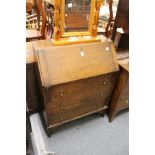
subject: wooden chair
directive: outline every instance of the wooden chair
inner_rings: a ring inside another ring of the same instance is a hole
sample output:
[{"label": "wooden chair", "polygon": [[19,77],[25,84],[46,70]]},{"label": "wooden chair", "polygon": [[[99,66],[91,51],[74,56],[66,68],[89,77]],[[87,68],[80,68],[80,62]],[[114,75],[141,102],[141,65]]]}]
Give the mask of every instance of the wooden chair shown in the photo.
[{"label": "wooden chair", "polygon": [[47,38],[51,39],[54,31],[54,7],[52,3],[49,3],[49,1],[44,1],[46,0],[42,1],[44,2],[44,4],[46,16],[47,21],[46,22],[46,38]]},{"label": "wooden chair", "polygon": [[45,36],[46,22],[46,16],[45,11],[43,7],[42,0],[38,0],[38,2],[35,0],[34,1],[35,8],[36,10],[37,16],[39,16],[38,21],[38,26],[40,22],[39,19],[40,21],[40,14],[41,16],[42,22],[41,29],[40,31],[36,29],[35,30],[33,29],[27,29],[26,32],[26,42],[28,42],[34,40],[45,39],[46,37],[45,38],[46,34]]},{"label": "wooden chair", "polygon": [[27,0],[26,3],[26,11],[27,13],[32,11],[33,3],[32,2]]},{"label": "wooden chair", "polygon": [[113,0],[108,0],[109,8],[109,16],[108,23],[105,29],[105,36],[108,37],[109,37],[109,27],[111,27],[112,22],[114,22],[113,14],[112,3],[113,5]]},{"label": "wooden chair", "polygon": [[129,0],[119,0],[117,11],[115,20],[114,24],[111,38],[113,41],[114,42],[116,34],[117,28],[122,28],[125,34],[129,34]]}]

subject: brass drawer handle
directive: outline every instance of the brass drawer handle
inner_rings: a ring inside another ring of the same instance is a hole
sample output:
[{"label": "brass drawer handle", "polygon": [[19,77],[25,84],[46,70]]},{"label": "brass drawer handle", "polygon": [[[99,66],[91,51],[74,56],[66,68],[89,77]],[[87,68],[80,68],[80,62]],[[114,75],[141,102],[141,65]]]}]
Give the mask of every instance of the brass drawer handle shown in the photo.
[{"label": "brass drawer handle", "polygon": [[60,91],[60,95],[62,98],[63,94],[63,91]]}]

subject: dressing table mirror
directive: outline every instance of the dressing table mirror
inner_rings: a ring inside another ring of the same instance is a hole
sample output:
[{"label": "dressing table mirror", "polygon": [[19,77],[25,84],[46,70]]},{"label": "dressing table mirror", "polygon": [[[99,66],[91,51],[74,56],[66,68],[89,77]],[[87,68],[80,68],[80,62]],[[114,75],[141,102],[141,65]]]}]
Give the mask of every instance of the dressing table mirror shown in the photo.
[{"label": "dressing table mirror", "polygon": [[99,11],[101,6],[103,2],[103,0],[55,0],[54,7],[54,21],[55,25],[54,29],[53,42],[54,45],[64,45],[80,43],[87,42],[93,42],[100,41],[100,40],[97,36],[97,28],[99,16]]}]

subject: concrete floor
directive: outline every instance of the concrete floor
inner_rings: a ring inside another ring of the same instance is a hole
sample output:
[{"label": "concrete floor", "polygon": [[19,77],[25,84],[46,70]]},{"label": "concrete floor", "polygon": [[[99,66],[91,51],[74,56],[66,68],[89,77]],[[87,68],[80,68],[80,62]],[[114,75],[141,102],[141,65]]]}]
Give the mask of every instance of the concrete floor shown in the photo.
[{"label": "concrete floor", "polygon": [[[92,115],[72,122],[66,124],[58,128],[54,134],[49,138],[46,134],[41,122],[39,114],[35,114],[31,116],[32,131],[32,133],[34,144],[36,140],[38,144],[39,139],[41,139],[43,148],[42,149],[44,153],[41,153],[42,155],[47,153],[45,152],[55,152],[55,154],[53,155],[128,155],[129,153],[129,116],[128,109],[124,111],[120,112],[114,119],[112,123],[108,123],[108,118],[105,114],[104,118],[97,114]],[[35,130],[36,126],[39,127],[39,130]],[[39,132],[41,132],[40,137],[42,138],[37,138],[40,136],[38,136]],[[34,117],[38,118],[34,121],[33,117]],[[37,121],[38,125],[36,123]]]}]

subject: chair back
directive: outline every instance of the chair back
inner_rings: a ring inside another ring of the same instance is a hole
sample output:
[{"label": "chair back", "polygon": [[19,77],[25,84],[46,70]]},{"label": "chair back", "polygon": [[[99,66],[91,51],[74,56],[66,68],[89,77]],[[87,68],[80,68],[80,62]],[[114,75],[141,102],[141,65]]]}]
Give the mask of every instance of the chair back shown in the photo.
[{"label": "chair back", "polygon": [[[40,15],[41,15],[42,21],[41,32],[41,36],[42,34],[43,38],[45,38],[45,34],[46,24],[46,15],[43,5],[42,0],[38,0],[37,6],[37,10],[39,14]],[[35,0],[35,1],[36,1],[37,0]]]}]

